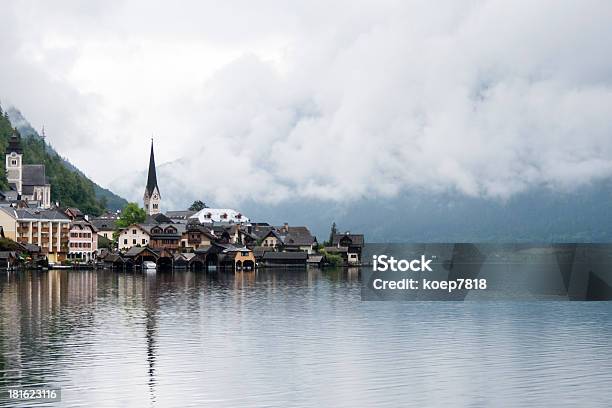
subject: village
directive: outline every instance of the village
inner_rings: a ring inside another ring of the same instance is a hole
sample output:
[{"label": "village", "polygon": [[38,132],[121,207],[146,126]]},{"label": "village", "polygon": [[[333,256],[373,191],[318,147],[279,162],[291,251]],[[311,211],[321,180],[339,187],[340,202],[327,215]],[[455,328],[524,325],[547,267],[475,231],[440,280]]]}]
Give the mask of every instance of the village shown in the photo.
[{"label": "village", "polygon": [[340,233],[333,227],[328,240],[320,244],[307,226],[277,225],[252,220],[240,211],[227,208],[209,208],[202,203],[198,208],[161,212],[162,195],[158,184],[152,140],[142,210],[133,204],[128,204],[143,213],[144,219],[124,226],[125,218],[122,212],[108,212],[94,217],[72,207],[65,208],[51,200],[51,186],[46,176],[44,164],[24,164],[20,133],[15,129],[6,150],[5,169],[10,190],[0,192],[0,268],[11,269],[38,268],[104,268],[124,271],[146,269],[252,271],[259,267],[292,267],[357,266],[362,263],[363,235],[346,232]]}]

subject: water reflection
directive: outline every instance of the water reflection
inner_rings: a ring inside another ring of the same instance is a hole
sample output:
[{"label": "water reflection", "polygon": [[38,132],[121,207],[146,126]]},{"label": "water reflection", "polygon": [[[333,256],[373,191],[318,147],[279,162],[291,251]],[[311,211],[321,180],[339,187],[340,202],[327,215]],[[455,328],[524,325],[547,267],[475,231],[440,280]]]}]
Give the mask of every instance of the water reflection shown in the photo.
[{"label": "water reflection", "polygon": [[[510,406],[541,405],[605,405],[612,395],[607,385],[612,378],[612,307],[607,302],[469,303],[424,303],[360,302],[359,269],[262,270],[232,274],[217,273],[165,272],[154,274],[77,271],[30,272],[0,275],[0,387],[24,385],[62,386],[62,406],[231,406],[278,405],[307,406],[489,405]],[[15,406],[1,394],[0,406]]]}]

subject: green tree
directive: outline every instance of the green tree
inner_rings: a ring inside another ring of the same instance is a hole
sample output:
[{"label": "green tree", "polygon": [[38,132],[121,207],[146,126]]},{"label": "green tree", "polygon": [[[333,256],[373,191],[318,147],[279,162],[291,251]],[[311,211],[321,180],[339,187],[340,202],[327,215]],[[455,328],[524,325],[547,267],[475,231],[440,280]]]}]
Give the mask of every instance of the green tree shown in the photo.
[{"label": "green tree", "polygon": [[195,200],[189,208],[190,211],[199,211],[205,208],[207,208],[206,204],[200,200]]},{"label": "green tree", "polygon": [[135,203],[129,203],[122,211],[116,223],[117,229],[125,228],[133,224],[136,224],[144,222],[146,218],[146,214],[145,210],[141,208]]},{"label": "green tree", "polygon": [[113,241],[117,242],[119,235],[121,229],[126,228],[133,224],[136,224],[144,222],[146,218],[146,214],[145,210],[141,208],[135,203],[128,203],[123,209],[118,219],[115,224],[116,228],[113,234]]},{"label": "green tree", "polygon": [[336,233],[337,235],[337,229],[336,224],[337,223],[333,222],[331,227],[329,239],[327,243],[326,244],[327,246],[331,246],[333,243],[333,238]]}]

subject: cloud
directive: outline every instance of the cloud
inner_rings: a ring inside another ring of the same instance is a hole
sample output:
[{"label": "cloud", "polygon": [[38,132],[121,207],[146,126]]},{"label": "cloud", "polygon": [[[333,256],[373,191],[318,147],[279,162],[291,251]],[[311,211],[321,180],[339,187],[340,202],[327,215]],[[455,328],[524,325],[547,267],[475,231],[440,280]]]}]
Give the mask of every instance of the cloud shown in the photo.
[{"label": "cloud", "polygon": [[577,6],[574,2],[520,2],[482,1],[459,7],[452,2],[434,6],[424,2],[388,3],[371,13],[357,7],[320,23],[307,18],[298,25],[303,29],[287,47],[281,66],[256,55],[246,55],[223,67],[202,86],[192,103],[196,127],[185,156],[169,165],[165,175],[169,185],[177,179],[206,199],[229,203],[251,198],[265,203],[298,197],[338,201],[357,200],[366,197],[389,197],[406,190],[455,191],[468,195],[504,199],[530,188],[570,189],[612,175],[612,55],[604,52],[612,33],[608,23],[612,8],[606,1]]},{"label": "cloud", "polygon": [[[469,196],[504,199],[531,188],[570,189],[612,176],[612,54],[607,52],[612,34],[612,5],[605,1],[480,1],[458,2],[390,1],[343,1],[290,4],[275,1],[226,3],[196,2],[177,8],[142,7],[138,2],[121,2],[103,13],[98,24],[91,24],[95,15],[77,6],[61,8],[33,32],[14,39],[21,50],[33,49],[52,64],[58,94],[69,118],[57,124],[67,136],[57,141],[73,161],[98,180],[130,198],[141,200],[150,133],[155,132],[162,193],[168,206],[183,207],[195,197],[221,205],[236,205],[248,199],[271,204],[296,199],[347,202],[373,197],[388,198],[406,191],[458,192]],[[85,131],[95,152],[105,152],[106,160],[73,159],[86,153],[70,144]],[[52,103],[35,102],[35,90],[27,89],[20,101],[36,113]],[[13,82],[48,72],[33,57],[26,60],[38,69]],[[22,34],[24,9],[16,9]],[[60,29],[54,23],[70,21],[75,25]]]}]

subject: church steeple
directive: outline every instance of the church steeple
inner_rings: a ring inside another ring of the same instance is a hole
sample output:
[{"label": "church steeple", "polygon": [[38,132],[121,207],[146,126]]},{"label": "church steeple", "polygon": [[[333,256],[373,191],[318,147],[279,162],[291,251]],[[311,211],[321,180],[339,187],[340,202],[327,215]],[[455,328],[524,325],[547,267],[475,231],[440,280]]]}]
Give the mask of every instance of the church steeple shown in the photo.
[{"label": "church steeple", "polygon": [[149,163],[147,183],[146,188],[147,192],[151,195],[156,187],[159,191],[157,184],[156,169],[154,155],[153,140],[152,138],[151,143],[150,158]]},{"label": "church steeple", "polygon": [[6,150],[5,163],[5,172],[9,185],[16,190],[19,195],[22,195],[23,179],[23,153],[20,134],[16,128],[14,128]]},{"label": "church steeple", "polygon": [[156,214],[160,212],[159,206],[161,197],[157,183],[156,170],[154,155],[153,140],[152,138],[151,143],[150,158],[148,172],[147,183],[145,188],[144,199],[144,203],[145,211],[150,215]]},{"label": "church steeple", "polygon": [[11,138],[9,139],[9,143],[7,148],[6,151],[8,153],[14,152],[20,154],[22,153],[21,138],[19,131],[15,128],[14,127],[13,132]]}]

